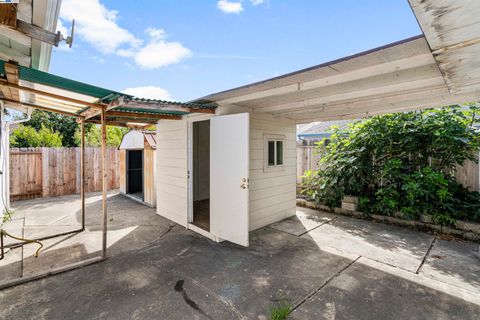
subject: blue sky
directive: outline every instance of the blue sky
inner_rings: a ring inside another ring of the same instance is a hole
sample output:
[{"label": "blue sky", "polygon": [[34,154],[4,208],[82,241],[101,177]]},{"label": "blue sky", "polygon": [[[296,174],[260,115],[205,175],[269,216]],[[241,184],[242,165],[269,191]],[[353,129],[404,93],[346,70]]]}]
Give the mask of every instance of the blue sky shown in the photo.
[{"label": "blue sky", "polygon": [[52,57],[50,72],[77,80],[137,95],[186,101],[219,91],[258,81],[380,46],[419,34],[420,30],[406,0],[354,0],[332,1],[292,0],[137,0],[133,1],[93,0],[62,0],[60,31],[69,31],[71,18],[76,19],[76,31],[73,49],[55,48]]}]

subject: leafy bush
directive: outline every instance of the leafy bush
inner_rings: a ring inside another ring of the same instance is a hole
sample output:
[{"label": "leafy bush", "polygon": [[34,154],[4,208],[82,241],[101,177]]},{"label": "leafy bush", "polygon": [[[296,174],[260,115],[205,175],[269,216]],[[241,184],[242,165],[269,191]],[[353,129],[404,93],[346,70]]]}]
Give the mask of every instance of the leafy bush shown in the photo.
[{"label": "leafy bush", "polygon": [[23,124],[27,127],[32,127],[39,132],[43,126],[50,129],[54,132],[58,132],[62,133],[61,138],[61,146],[68,147],[76,147],[74,139],[74,134],[79,126],[76,121],[75,117],[70,116],[66,116],[56,113],[49,112],[40,110],[34,110],[30,120]]},{"label": "leafy bush", "polygon": [[42,125],[39,130],[29,126],[25,126],[20,124],[12,133],[10,137],[10,145],[13,147],[62,147],[62,135],[57,132],[54,132],[50,129]]},{"label": "leafy bush", "polygon": [[480,197],[478,193],[469,191],[455,181],[454,174],[457,165],[461,165],[467,160],[477,161],[475,155],[480,148],[480,137],[475,128],[479,123],[477,115],[478,108],[473,104],[468,111],[455,107],[378,116],[354,123],[346,133],[334,128],[329,145],[316,149],[321,155],[319,170],[315,172],[308,172],[305,178],[304,191],[308,196],[332,206],[338,206],[344,195],[360,196],[360,207],[364,212],[391,215],[398,210],[413,219],[417,219],[421,213],[432,215],[434,221],[445,225],[454,224],[457,219],[480,221]]}]

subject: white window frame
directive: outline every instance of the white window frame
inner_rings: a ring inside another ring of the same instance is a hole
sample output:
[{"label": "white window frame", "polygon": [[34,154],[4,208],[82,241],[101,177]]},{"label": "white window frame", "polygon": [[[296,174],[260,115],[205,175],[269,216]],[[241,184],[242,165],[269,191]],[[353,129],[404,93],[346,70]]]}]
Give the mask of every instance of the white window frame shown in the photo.
[{"label": "white window frame", "polygon": [[[271,134],[264,134],[264,172],[281,171],[285,169],[285,159],[286,137],[285,135]],[[268,162],[268,150],[269,152],[268,143],[272,141],[274,141],[274,151],[275,163],[277,163],[277,141],[281,141],[283,146],[282,152],[282,156],[283,162],[281,165],[274,164],[276,165],[269,165]]]}]

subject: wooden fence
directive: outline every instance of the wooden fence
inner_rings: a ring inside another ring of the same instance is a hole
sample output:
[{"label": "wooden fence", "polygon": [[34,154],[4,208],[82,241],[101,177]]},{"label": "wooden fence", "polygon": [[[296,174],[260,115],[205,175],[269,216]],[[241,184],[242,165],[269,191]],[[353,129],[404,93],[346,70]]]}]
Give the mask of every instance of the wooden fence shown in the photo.
[{"label": "wooden fence", "polygon": [[[302,177],[305,171],[310,170],[314,171],[318,169],[318,161],[320,157],[315,150],[315,146],[309,146],[297,145],[297,187],[301,184],[303,180]],[[479,165],[472,161],[466,161],[463,166],[458,166],[455,175],[458,182],[469,188],[473,191],[480,191],[480,170]]]},{"label": "wooden fence", "polygon": [[[11,201],[73,194],[80,194],[80,148],[10,148],[10,197]],[[101,148],[85,148],[85,191],[90,192],[101,191]],[[114,189],[119,188],[119,154],[117,148],[107,148],[108,189]]]}]

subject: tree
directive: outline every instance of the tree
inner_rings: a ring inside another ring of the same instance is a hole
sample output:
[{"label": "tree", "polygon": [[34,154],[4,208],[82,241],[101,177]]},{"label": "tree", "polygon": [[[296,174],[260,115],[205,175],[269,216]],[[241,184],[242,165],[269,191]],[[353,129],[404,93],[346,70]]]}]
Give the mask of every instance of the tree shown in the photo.
[{"label": "tree", "polygon": [[37,130],[31,126],[27,126],[20,124],[12,133],[10,137],[10,145],[13,147],[62,147],[62,137],[59,133],[55,132],[41,124],[40,130]]},{"label": "tree", "polygon": [[[107,145],[113,147],[118,147],[120,144],[123,137],[130,129],[119,127],[111,126],[107,126]],[[101,146],[101,127],[98,125],[92,125],[85,128],[85,142],[86,146],[97,147]],[[79,128],[75,134],[75,143],[80,146],[81,140],[81,133]]]},{"label": "tree", "polygon": [[23,123],[24,126],[28,126],[32,127],[38,131],[44,126],[48,128],[54,132],[61,132],[62,141],[62,145],[66,147],[74,147],[78,146],[75,140],[75,133],[79,126],[76,121],[75,117],[65,116],[60,114],[38,110],[34,110],[31,117],[29,121]]}]

